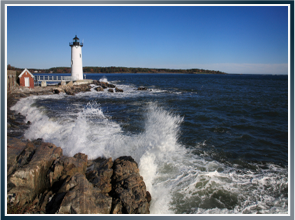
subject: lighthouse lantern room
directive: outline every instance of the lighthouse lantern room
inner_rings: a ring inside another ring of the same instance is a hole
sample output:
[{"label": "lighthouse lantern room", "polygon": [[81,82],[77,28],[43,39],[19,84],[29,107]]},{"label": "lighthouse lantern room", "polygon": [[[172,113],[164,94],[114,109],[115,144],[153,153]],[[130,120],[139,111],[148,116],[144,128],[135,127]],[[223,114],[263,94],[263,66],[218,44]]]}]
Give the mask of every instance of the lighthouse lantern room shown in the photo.
[{"label": "lighthouse lantern room", "polygon": [[73,38],[73,42],[70,42],[69,44],[71,48],[71,72],[72,80],[83,80],[83,75],[82,56],[82,51],[83,43],[80,43],[78,38],[76,34],[75,38]]}]

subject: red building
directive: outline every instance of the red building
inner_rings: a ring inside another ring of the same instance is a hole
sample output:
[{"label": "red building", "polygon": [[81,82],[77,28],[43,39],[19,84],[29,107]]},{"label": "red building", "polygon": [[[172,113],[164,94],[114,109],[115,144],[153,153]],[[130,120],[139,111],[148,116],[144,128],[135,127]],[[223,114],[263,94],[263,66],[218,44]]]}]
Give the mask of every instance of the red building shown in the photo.
[{"label": "red building", "polygon": [[34,77],[30,72],[29,70],[25,69],[19,76],[20,87],[21,86],[29,88],[34,88]]}]

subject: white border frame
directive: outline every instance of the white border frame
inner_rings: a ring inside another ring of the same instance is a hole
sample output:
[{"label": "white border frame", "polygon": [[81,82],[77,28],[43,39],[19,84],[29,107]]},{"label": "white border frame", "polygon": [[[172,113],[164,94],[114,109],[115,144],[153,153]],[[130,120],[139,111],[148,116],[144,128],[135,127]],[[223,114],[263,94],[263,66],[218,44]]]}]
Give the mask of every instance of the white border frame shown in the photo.
[{"label": "white border frame", "polygon": [[290,40],[291,36],[290,29],[290,19],[291,13],[290,9],[291,5],[289,4],[225,4],[72,4],[67,4],[5,4],[5,138],[5,185],[5,216],[21,216],[18,214],[7,214],[7,111],[6,113],[7,107],[7,6],[42,6],[46,7],[51,6],[90,6],[123,6],[127,7],[132,6],[153,6],[155,7],[168,6],[189,7],[196,6],[194,7],[209,6],[257,6],[255,7],[264,6],[287,6],[288,8],[288,214],[261,214],[257,215],[253,214],[144,214],[140,215],[128,214],[130,215],[122,214],[117,215],[109,214],[77,214],[73,215],[61,214],[26,214],[25,216],[84,216],[124,216],[126,217],[131,216],[135,216],[139,217],[144,216],[180,216],[184,217],[203,216],[228,216],[232,217],[239,216],[249,216],[253,217],[266,216],[272,217],[273,216],[290,216],[290,186],[290,159],[291,161],[290,152],[290,140],[291,136],[290,131],[290,113],[291,115],[290,96],[291,87],[290,80],[291,69],[290,56]]}]

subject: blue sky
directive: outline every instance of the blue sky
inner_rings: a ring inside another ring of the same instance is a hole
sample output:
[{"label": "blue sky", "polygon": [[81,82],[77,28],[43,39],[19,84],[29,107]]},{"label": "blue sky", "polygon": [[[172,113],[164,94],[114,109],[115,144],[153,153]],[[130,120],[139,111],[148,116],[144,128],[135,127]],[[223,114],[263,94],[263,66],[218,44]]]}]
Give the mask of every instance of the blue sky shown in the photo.
[{"label": "blue sky", "polygon": [[71,65],[71,50],[69,44],[76,35],[85,43],[82,49],[83,57],[83,66],[114,66],[183,69],[198,68],[218,70],[230,73],[255,73],[288,74],[288,8],[284,6],[7,6],[7,64],[21,68],[47,68]]}]

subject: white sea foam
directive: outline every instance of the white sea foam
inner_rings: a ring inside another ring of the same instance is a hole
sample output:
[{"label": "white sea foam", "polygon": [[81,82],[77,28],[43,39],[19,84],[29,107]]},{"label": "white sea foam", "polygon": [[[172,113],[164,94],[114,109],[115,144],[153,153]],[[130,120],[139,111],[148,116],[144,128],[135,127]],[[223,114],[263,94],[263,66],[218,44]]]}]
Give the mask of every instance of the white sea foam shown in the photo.
[{"label": "white sea foam", "polygon": [[[97,102],[88,103],[85,108],[77,113],[73,111],[70,113],[75,119],[67,119],[63,117],[53,120],[45,114],[46,109],[34,107],[35,100],[43,98],[39,96],[21,99],[12,109],[26,116],[32,123],[30,127],[25,133],[25,137],[29,139],[41,138],[63,148],[64,155],[72,156],[79,152],[87,154],[90,160],[102,156],[116,158],[120,156],[130,155],[138,162],[141,175],[143,176],[147,189],[153,195],[150,209],[153,214],[185,213],[202,214],[214,214],[231,213],[235,214],[262,213],[288,213],[288,200],[284,194],[288,187],[288,177],[286,169],[270,164],[268,168],[255,171],[240,170],[213,160],[208,160],[199,155],[193,154],[191,150],[186,148],[178,143],[179,128],[183,118],[165,110],[152,103],[148,104],[145,114],[144,132],[134,135],[127,135],[123,133],[119,124],[106,116]],[[65,98],[66,95],[54,95],[49,98]],[[206,145],[205,140],[201,145]]]},{"label": "white sea foam", "polygon": [[[120,98],[141,97],[152,96],[157,95],[162,93],[165,94],[179,94],[179,92],[173,92],[158,88],[155,88],[153,85],[152,87],[147,89],[147,91],[145,90],[138,90],[138,86],[130,84],[123,84],[119,82],[121,81],[108,81],[107,77],[103,76],[99,81],[102,82],[106,82],[117,85],[116,86],[116,87],[123,90],[123,92],[116,92],[114,88],[112,93],[108,92],[108,89],[104,89],[104,91],[97,92],[95,89],[97,86],[93,84],[91,84],[92,88],[91,88],[90,92],[81,93],[75,94],[75,96],[80,97],[91,97],[112,98]],[[119,83],[121,84],[116,84]]]},{"label": "white sea foam", "polygon": [[104,76],[98,81],[103,82],[108,82],[107,78]]}]

